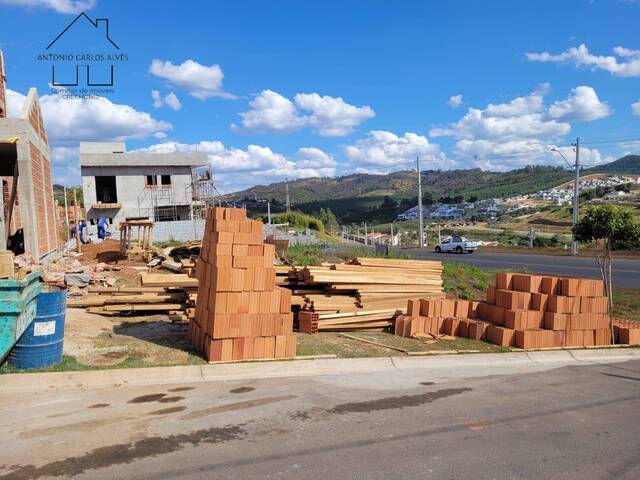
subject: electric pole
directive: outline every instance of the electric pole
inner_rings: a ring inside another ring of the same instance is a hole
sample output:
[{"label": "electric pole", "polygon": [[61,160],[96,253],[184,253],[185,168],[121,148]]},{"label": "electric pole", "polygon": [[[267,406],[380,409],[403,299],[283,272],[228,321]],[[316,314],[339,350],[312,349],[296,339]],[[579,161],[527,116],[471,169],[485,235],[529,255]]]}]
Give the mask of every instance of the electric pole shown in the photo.
[{"label": "electric pole", "polygon": [[418,201],[418,238],[419,248],[423,248],[424,243],[423,240],[424,231],[423,230],[423,215],[422,198],[421,175],[419,156],[416,157],[417,173]]},{"label": "electric pole", "polygon": [[[579,158],[580,138],[577,136],[575,146],[575,166],[574,164],[575,172],[574,189],[573,208],[572,227],[575,228],[578,222],[579,196],[579,179],[580,175],[579,170],[580,169]],[[578,251],[578,243],[575,238],[575,233],[573,233],[572,251],[572,255],[577,255]]]},{"label": "electric pole", "polygon": [[68,210],[67,191],[66,186],[63,187],[64,197],[65,221],[66,235],[67,242],[68,241],[70,240],[70,230],[69,221]]},{"label": "electric pole", "polygon": [[285,201],[286,205],[286,212],[289,213],[290,211],[290,203],[289,190],[288,179],[285,179],[285,193],[286,197]]},{"label": "electric pole", "polygon": [[267,201],[267,206],[268,222],[269,226],[271,223],[271,216],[270,201]]}]

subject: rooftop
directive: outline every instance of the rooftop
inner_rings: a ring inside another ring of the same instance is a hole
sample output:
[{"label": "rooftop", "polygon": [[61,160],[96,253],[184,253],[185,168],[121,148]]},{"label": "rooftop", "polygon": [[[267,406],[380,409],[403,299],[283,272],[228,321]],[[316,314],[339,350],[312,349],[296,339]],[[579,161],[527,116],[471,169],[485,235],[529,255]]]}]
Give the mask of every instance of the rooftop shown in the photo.
[{"label": "rooftop", "polygon": [[122,142],[80,142],[80,167],[120,167],[161,166],[184,166],[199,167],[208,165],[208,158],[206,154],[198,152],[180,153],[168,153],[126,152],[126,145]]}]

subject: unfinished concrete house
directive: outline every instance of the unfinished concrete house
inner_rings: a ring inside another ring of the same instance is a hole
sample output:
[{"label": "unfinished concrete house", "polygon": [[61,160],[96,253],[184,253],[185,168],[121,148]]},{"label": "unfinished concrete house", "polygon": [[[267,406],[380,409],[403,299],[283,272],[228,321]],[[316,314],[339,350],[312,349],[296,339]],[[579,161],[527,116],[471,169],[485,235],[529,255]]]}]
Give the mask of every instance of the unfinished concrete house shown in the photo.
[{"label": "unfinished concrete house", "polygon": [[58,221],[53,192],[49,144],[39,103],[38,94],[36,88],[30,88],[20,112],[15,116],[7,119],[6,82],[3,54],[0,50],[0,176],[2,183],[2,193],[1,198],[3,214],[0,229],[0,249],[5,247],[7,238],[11,237],[13,242],[18,242],[22,230],[24,251],[32,254],[35,260],[43,259],[59,249]]},{"label": "unfinished concrete house", "polygon": [[180,222],[193,221],[193,209],[201,206],[194,187],[194,180],[197,176],[197,170],[208,165],[207,155],[203,153],[165,153],[127,152],[124,142],[80,142],[80,162],[85,211],[90,225],[95,225],[100,217],[108,219],[109,223],[116,225],[128,218],[147,218],[156,222],[156,239],[160,240],[169,237],[182,240],[185,236],[177,232],[163,233],[162,223],[174,223],[165,227],[180,230]]}]

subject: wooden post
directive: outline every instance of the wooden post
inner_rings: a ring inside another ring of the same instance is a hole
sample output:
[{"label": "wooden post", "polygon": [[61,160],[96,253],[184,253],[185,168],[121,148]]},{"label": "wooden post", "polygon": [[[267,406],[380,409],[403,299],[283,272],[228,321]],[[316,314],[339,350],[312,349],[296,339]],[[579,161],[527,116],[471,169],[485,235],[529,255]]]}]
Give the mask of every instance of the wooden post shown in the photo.
[{"label": "wooden post", "polygon": [[66,235],[67,242],[68,241],[70,240],[70,234],[69,221],[68,210],[67,193],[66,186],[63,187],[64,197],[65,221]]},{"label": "wooden post", "polygon": [[73,193],[74,220],[76,229],[76,242],[77,252],[80,253],[81,251],[81,245],[80,228],[78,218],[77,195],[76,191],[74,188]]}]

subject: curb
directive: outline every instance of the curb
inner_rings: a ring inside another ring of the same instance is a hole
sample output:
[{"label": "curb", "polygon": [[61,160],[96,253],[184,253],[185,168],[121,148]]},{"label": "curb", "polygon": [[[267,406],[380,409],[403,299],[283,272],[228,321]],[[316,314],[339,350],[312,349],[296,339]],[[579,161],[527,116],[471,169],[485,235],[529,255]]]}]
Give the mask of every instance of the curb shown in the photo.
[{"label": "curb", "polygon": [[617,363],[640,358],[640,348],[619,349],[592,349],[475,354],[442,355],[423,357],[386,357],[339,359],[316,359],[300,361],[277,361],[138,368],[67,372],[6,374],[0,376],[0,392],[13,393],[33,391],[53,391],[73,389],[93,389],[117,387],[238,380],[268,378],[277,378],[387,372],[397,370],[437,370],[447,368],[477,368],[487,367],[550,364],[564,365],[569,364],[583,365],[597,363]]}]

